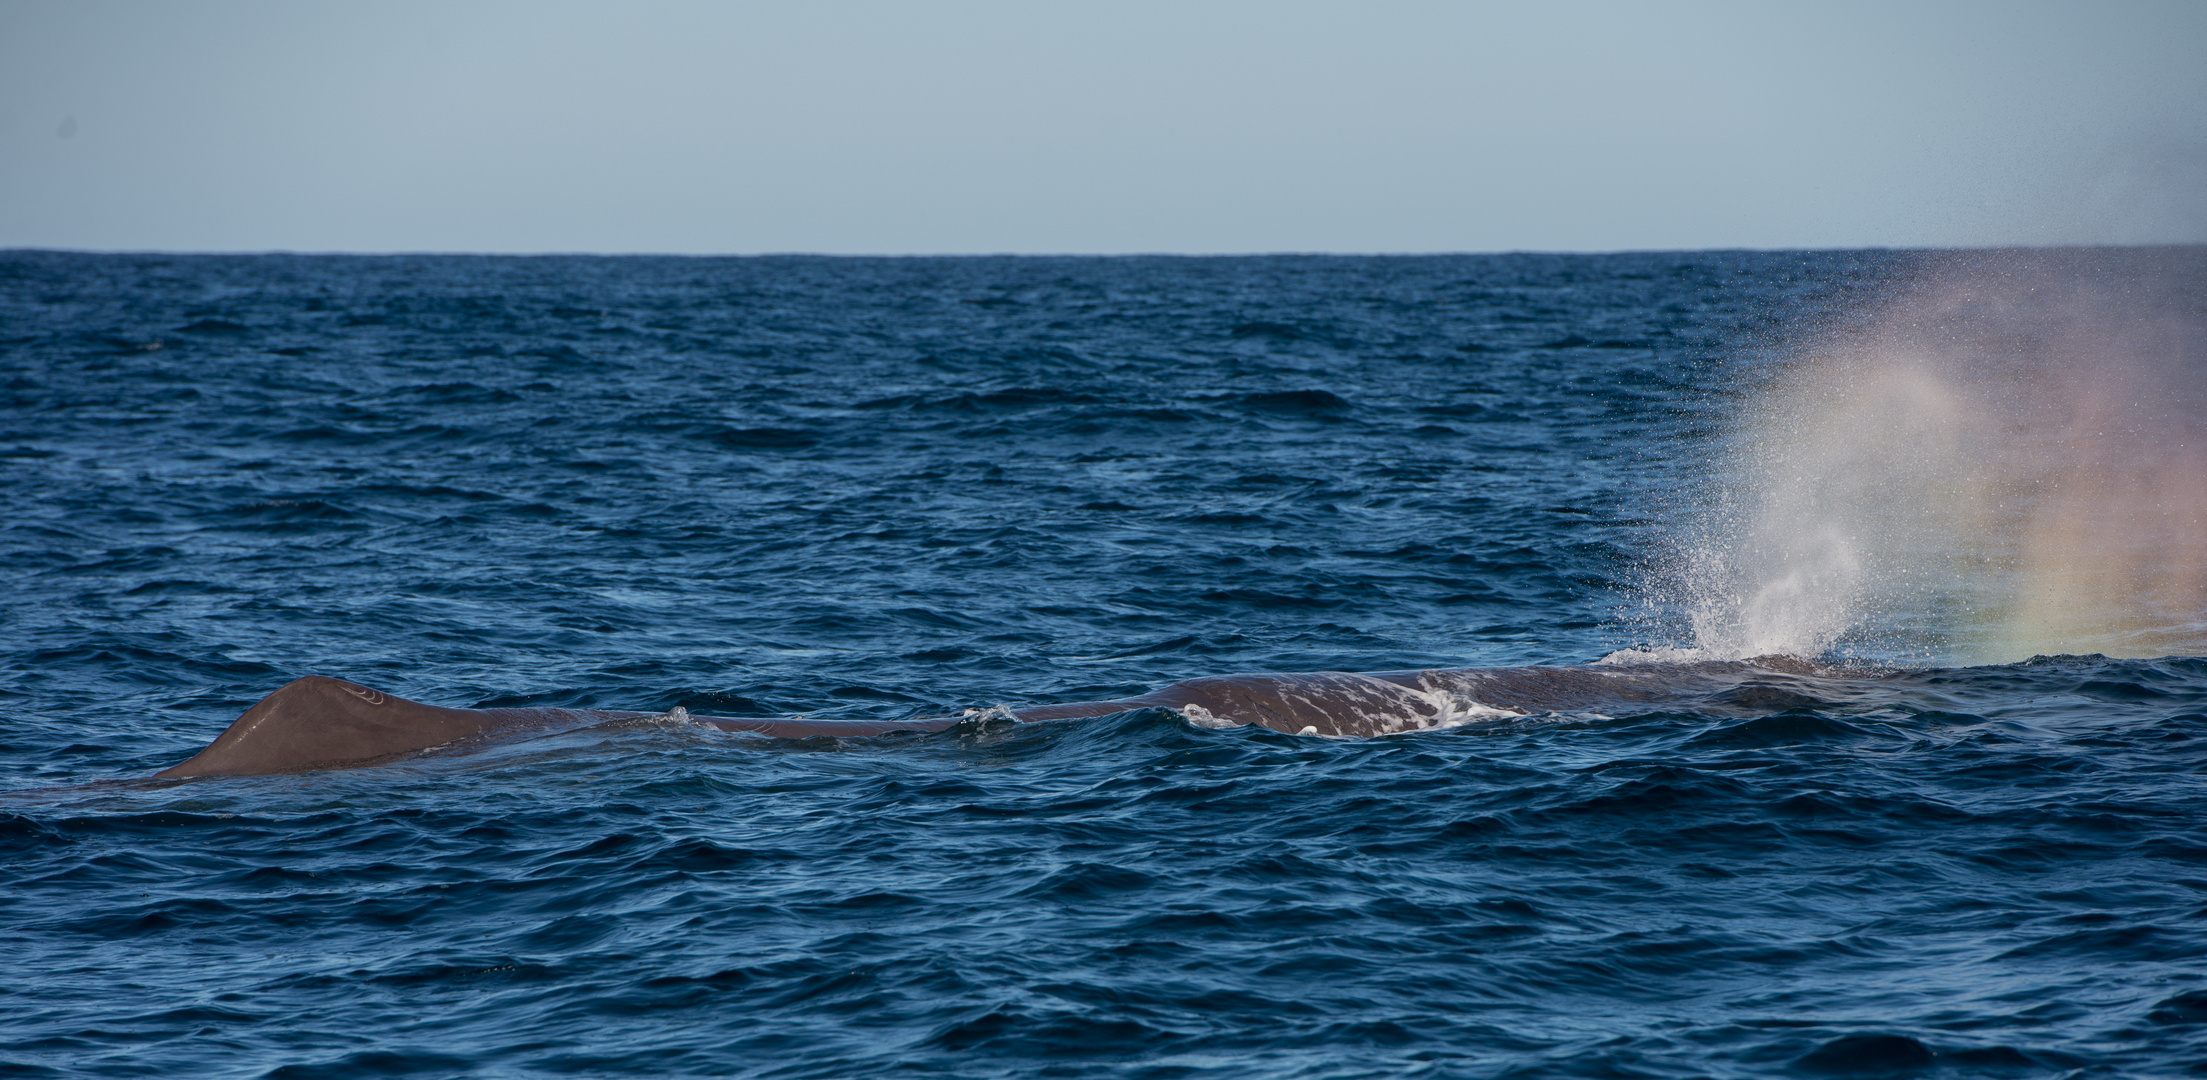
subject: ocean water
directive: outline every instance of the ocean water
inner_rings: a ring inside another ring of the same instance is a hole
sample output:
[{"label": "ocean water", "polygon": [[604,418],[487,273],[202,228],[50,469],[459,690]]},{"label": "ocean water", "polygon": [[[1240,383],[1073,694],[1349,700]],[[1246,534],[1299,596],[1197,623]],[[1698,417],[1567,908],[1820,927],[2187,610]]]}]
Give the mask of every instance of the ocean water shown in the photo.
[{"label": "ocean water", "polygon": [[[0,254],[0,1071],[15,1076],[1522,1077],[2207,1076],[2207,565],[2198,555],[2207,250],[2036,253],[1827,252],[1381,258],[512,258]],[[1681,686],[1670,699],[1535,709],[1379,739],[1332,739],[1195,723],[1166,709],[1022,726],[987,710],[938,735],[778,741],[656,718],[326,773],[150,782],[294,676],[332,674],[425,702],[892,719],[1120,696],[1222,672],[1584,665]]]}]

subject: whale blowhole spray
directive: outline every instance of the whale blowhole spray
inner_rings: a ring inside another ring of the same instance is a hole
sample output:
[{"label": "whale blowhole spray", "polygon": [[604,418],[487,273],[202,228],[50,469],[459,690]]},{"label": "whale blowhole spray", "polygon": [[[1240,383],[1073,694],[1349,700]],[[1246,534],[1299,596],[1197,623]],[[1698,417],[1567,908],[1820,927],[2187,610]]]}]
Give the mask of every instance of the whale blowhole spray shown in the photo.
[{"label": "whale blowhole spray", "polygon": [[2207,249],[2179,248],[1972,253],[1932,258],[1876,311],[1842,330],[1801,334],[1732,422],[1706,467],[1705,501],[1673,538],[1659,590],[1681,610],[1699,655],[1723,659],[1775,654],[1922,663],[2005,662],[2051,652],[2146,656],[2207,654]]}]

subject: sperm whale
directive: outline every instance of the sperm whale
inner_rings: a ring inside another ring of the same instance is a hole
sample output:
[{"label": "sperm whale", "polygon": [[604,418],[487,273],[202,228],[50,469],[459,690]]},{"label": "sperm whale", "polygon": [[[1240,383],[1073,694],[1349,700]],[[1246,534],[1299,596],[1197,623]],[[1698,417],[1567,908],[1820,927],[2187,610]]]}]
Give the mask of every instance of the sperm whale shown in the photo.
[{"label": "sperm whale", "polygon": [[[1367,673],[1334,672],[1237,674],[1185,680],[1133,697],[1026,707],[1011,712],[1021,722],[1074,719],[1144,708],[1167,708],[1205,726],[1256,725],[1292,734],[1344,737],[1379,736],[1559,710],[1616,709],[1696,698],[1700,707],[1762,707],[1834,693],[1817,666],[1782,656],[1743,662],[1440,669]],[[373,765],[420,752],[511,737],[573,730],[612,721],[659,717],[661,713],[548,707],[470,709],[423,704],[339,678],[308,676],[294,680],[254,704],[198,754],[155,775],[161,778],[274,774]],[[719,729],[786,738],[874,736],[899,732],[938,732],[960,723],[962,716],[885,721],[695,716],[690,719]]]}]

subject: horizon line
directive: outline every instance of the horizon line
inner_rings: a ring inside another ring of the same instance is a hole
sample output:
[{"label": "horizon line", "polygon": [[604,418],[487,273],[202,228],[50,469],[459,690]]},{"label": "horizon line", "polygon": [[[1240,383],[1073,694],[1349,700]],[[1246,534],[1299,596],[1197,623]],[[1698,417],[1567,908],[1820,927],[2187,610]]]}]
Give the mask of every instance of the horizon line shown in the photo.
[{"label": "horizon line", "polygon": [[1728,245],[1712,247],[1378,251],[1287,250],[1228,252],[1175,252],[1171,251],[1085,252],[980,251],[970,252],[842,252],[808,251],[717,252],[553,250],[487,251],[415,249],[387,250],[312,250],[281,248],[227,249],[98,248],[27,246],[0,246],[0,255],[34,254],[96,256],[370,258],[531,258],[798,259],[1154,259],[1345,258],[1430,258],[1530,256],[1601,256],[1683,254],[1884,253],[2124,250],[2207,248],[2207,241],[2167,241],[2140,243],[2028,243],[1976,245],[1940,245],[1770,246]]}]

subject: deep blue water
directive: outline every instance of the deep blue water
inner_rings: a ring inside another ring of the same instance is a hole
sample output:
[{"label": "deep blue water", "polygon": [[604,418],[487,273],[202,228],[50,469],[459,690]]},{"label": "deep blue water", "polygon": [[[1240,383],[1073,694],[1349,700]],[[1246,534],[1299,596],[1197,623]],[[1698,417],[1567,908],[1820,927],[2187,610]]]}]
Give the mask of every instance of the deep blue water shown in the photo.
[{"label": "deep blue water", "polygon": [[[2207,659],[2062,655],[1963,668],[1865,660],[1648,708],[1522,716],[1366,741],[1199,727],[1164,709],[1029,726],[980,718],[938,735],[785,742],[646,720],[349,771],[152,783],[263,695],[300,674],[334,674],[422,701],[889,719],[1114,696],[1220,672],[1592,663],[1616,651],[1694,645],[1659,567],[1706,492],[1726,424],[1785,363],[1799,328],[1843,326],[1921,273],[1932,256],[1887,252],[1379,258],[763,259],[0,255],[0,1054],[8,1075],[1246,1077],[2207,1076]],[[2119,278],[2142,260],[2207,282],[2207,252],[2079,253]]]}]

